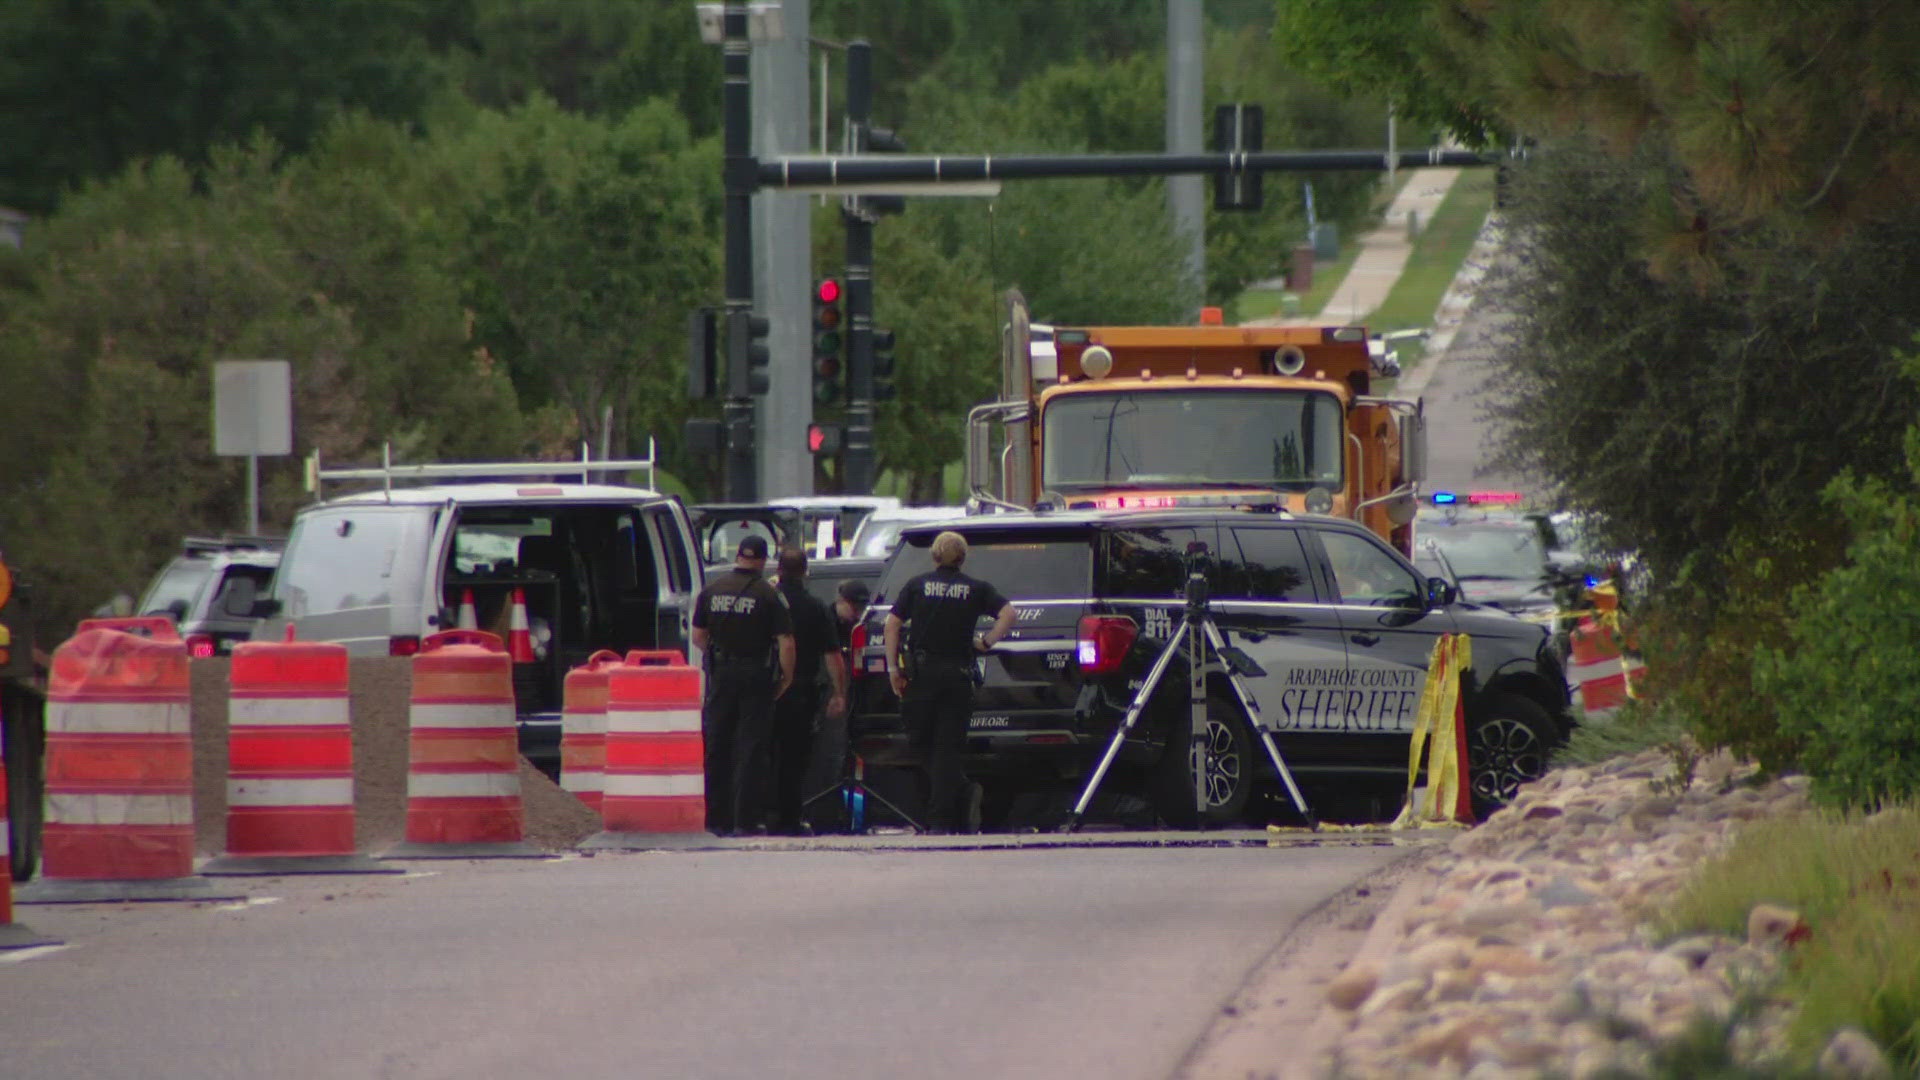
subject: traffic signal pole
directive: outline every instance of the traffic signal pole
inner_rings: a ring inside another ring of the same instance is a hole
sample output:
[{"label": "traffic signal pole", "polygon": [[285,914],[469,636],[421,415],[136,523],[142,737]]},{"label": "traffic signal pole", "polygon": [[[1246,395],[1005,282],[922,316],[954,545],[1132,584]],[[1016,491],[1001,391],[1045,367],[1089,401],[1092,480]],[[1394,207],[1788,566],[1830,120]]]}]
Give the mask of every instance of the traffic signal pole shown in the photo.
[{"label": "traffic signal pole", "polygon": [[750,45],[747,3],[730,0],[723,7],[723,233],[726,353],[725,402],[723,409],[726,499],[749,503],[757,497],[757,463],[754,442],[754,410],[750,378],[750,325],[753,303],[753,249],[751,227],[751,199],[757,185],[751,142]]},{"label": "traffic signal pole", "polygon": [[[871,494],[877,479],[874,438],[873,319],[873,221],[855,196],[844,203],[848,379],[849,396],[843,452],[845,472],[843,490],[850,494]],[[872,98],[870,43],[857,39],[847,46],[847,151],[853,155],[866,153]]]}]

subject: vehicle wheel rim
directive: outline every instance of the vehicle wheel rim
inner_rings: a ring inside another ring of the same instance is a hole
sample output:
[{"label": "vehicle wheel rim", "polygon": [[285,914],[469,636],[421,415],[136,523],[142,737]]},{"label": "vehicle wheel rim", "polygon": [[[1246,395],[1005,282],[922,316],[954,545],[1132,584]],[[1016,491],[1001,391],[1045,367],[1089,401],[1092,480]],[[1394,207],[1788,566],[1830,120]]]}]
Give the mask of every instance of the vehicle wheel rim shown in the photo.
[{"label": "vehicle wheel rim", "polygon": [[1545,772],[1545,752],[1538,735],[1526,724],[1509,718],[1494,718],[1473,729],[1469,744],[1469,763],[1474,794],[1484,801],[1505,805],[1514,798],[1520,785],[1539,778]]},{"label": "vehicle wheel rim", "polygon": [[1229,805],[1233,801],[1242,779],[1242,752],[1235,733],[1229,725],[1215,720],[1208,720],[1206,728],[1206,746],[1202,763],[1208,809]]}]

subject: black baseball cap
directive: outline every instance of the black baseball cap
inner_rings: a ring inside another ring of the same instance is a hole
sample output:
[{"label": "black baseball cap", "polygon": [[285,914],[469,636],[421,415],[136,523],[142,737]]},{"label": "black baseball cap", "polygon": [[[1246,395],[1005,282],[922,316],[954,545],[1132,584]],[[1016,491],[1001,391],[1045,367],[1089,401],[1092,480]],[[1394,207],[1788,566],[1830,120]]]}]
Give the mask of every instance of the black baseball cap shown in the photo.
[{"label": "black baseball cap", "polygon": [[763,560],[767,558],[769,550],[767,542],[763,537],[756,535],[750,535],[741,540],[736,552],[736,558],[749,558]]}]

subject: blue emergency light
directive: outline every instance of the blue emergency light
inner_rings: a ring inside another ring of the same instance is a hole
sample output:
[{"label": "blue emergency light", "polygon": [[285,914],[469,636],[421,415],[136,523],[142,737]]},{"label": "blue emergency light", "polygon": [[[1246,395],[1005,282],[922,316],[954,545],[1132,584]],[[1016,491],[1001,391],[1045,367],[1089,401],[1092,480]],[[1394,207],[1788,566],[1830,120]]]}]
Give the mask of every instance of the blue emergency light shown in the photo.
[{"label": "blue emergency light", "polygon": [[1432,503],[1437,506],[1452,505],[1457,503],[1458,499],[1455,493],[1443,491],[1435,491],[1431,497]]}]

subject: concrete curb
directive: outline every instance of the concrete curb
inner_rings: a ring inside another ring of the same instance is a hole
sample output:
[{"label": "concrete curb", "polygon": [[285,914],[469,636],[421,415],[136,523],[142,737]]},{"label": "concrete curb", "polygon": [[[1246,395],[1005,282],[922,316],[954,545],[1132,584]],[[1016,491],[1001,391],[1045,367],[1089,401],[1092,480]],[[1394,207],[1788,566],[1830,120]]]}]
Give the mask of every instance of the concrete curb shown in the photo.
[{"label": "concrete curb", "polygon": [[1445,848],[1439,843],[1425,843],[1333,896],[1302,918],[1257,965],[1213,1024],[1198,1040],[1174,1075],[1180,1080],[1314,1080],[1325,1075],[1324,1064],[1353,1018],[1325,1003],[1325,985],[1353,963],[1384,958],[1401,940],[1404,916],[1429,885],[1423,866]]}]

